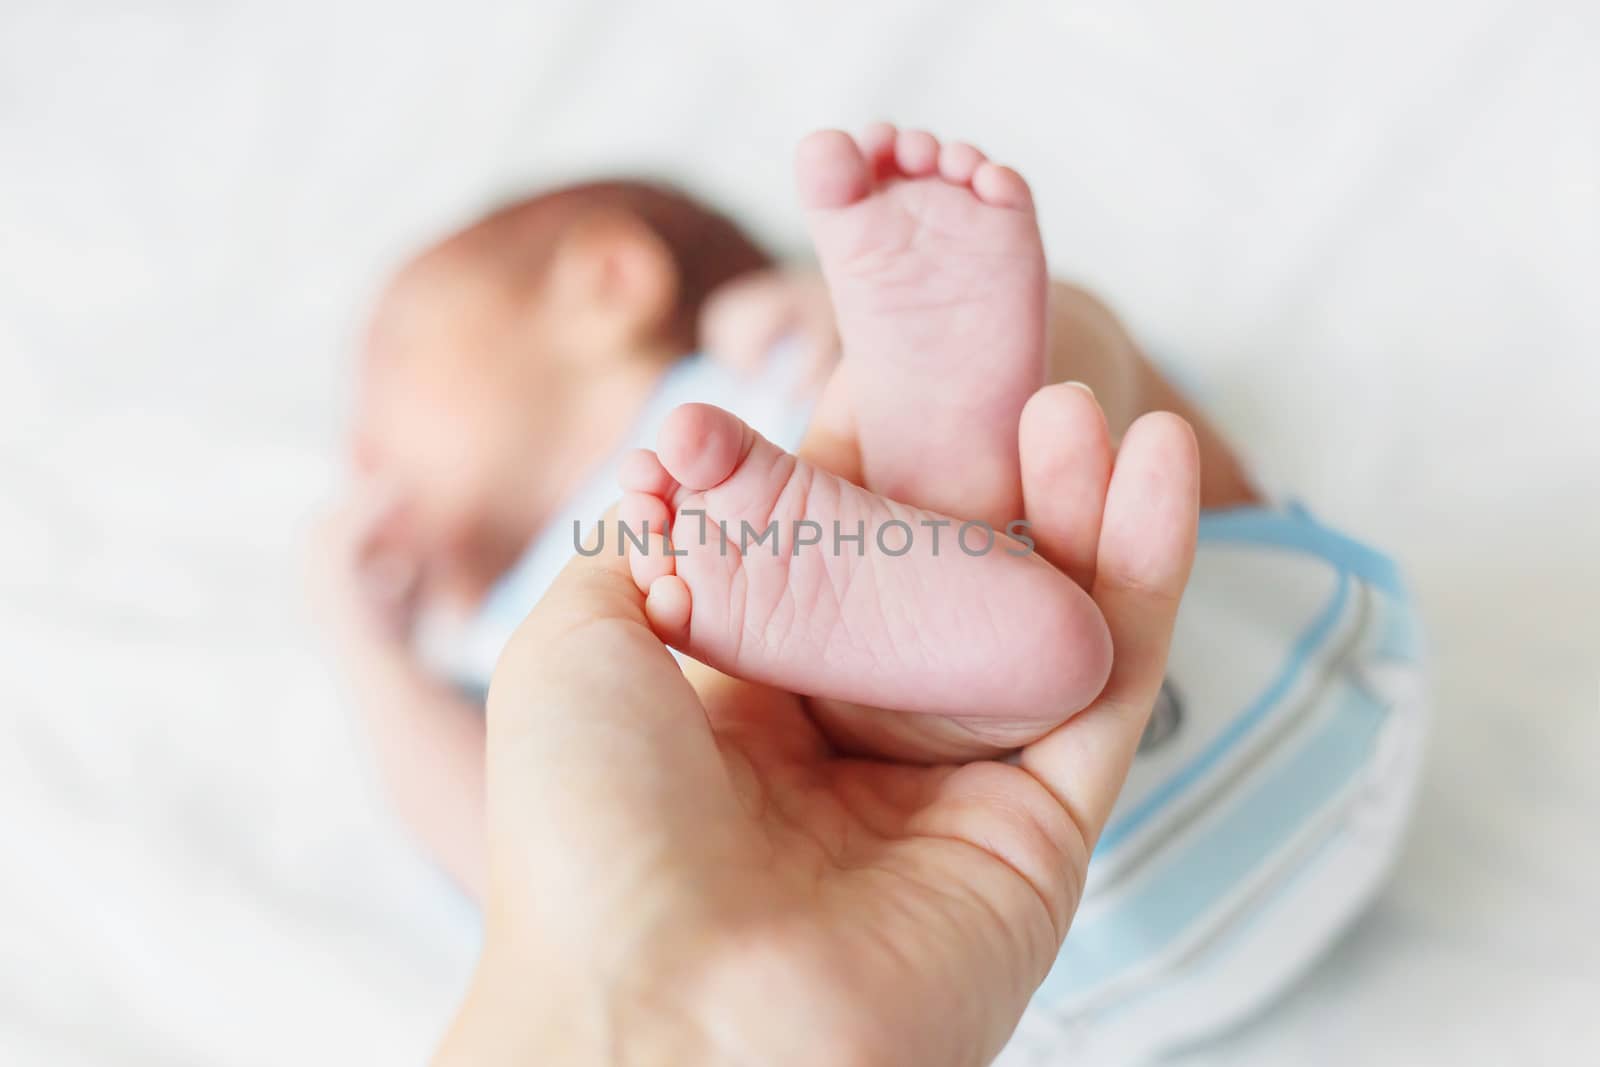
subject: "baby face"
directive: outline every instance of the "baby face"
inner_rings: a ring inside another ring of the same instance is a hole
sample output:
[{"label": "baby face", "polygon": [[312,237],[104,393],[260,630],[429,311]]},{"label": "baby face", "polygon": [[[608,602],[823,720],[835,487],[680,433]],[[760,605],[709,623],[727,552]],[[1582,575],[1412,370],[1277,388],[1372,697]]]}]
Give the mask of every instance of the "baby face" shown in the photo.
[{"label": "baby face", "polygon": [[639,233],[613,219],[565,240],[538,277],[519,276],[495,256],[432,253],[401,272],[379,308],[368,339],[359,391],[355,444],[357,467],[399,502],[386,546],[420,564],[431,589],[470,605],[514,561],[569,488],[566,483],[602,457],[664,367],[662,346],[655,336],[674,285],[667,263]]},{"label": "baby face", "polygon": [[383,546],[422,565],[430,593],[470,604],[516,557],[531,534],[522,517],[530,475],[536,479],[540,436],[554,398],[551,390],[538,388],[525,367],[514,368],[491,356],[506,341],[504,331],[485,308],[466,316],[409,308],[381,318],[375,327],[360,385],[353,447],[358,471],[380,484],[395,501],[394,517],[382,536]]}]

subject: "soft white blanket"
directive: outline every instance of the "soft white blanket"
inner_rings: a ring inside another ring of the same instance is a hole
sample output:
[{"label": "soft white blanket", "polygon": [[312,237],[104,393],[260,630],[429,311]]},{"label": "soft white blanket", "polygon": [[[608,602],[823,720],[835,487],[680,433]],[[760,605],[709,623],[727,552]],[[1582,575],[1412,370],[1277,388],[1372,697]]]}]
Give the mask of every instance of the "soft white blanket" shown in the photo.
[{"label": "soft white blanket", "polygon": [[1270,477],[1405,561],[1431,626],[1438,678],[1435,748],[1410,845],[1391,887],[1349,939],[1261,1023],[1191,1056],[1190,1063],[1572,1063],[1600,1044],[1597,677],[1600,509],[1600,147],[1597,9],[1587,2],[1178,2],[729,5],[458,2],[422,11],[391,3],[68,5],[22,0],[0,13],[0,1062],[263,1064],[418,1062],[446,1019],[474,951],[473,917],[413,853],[379,800],[360,740],[307,628],[296,579],[305,524],[334,486],[352,333],[382,272],[415,243],[530,182],[645,167],[687,179],[790,248],[802,247],[788,185],[790,143],[806,127],[886,116],[970,137],[1034,179],[1055,267],[1106,290],[1154,350],[1183,367]]}]

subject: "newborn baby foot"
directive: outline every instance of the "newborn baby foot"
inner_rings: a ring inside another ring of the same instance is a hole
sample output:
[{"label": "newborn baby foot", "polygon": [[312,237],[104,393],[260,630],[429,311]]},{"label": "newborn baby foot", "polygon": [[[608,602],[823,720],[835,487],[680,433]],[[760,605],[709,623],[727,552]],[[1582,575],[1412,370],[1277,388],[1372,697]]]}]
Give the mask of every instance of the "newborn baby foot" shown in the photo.
[{"label": "newborn baby foot", "polygon": [[[629,536],[630,564],[652,625],[666,642],[726,673],[809,695],[928,713],[1022,723],[1054,724],[1092,701],[1107,679],[1112,655],[1108,629],[1096,606],[1076,584],[1031,553],[1031,545],[977,523],[965,524],[867,492],[776,448],[728,411],[692,403],[673,411],[660,433],[657,452],[632,452],[622,464],[618,546]],[[651,539],[639,547],[647,523]]]},{"label": "newborn baby foot", "polygon": [[885,495],[939,511],[1002,523],[1020,515],[1017,430],[1022,406],[1045,382],[1048,279],[1029,187],[1016,172],[991,162],[969,144],[938,142],[931,134],[879,124],[857,140],[837,130],[814,133],[801,142],[797,154],[797,181],[821,265],[836,311],[844,355],[841,371],[859,441],[864,484]]}]

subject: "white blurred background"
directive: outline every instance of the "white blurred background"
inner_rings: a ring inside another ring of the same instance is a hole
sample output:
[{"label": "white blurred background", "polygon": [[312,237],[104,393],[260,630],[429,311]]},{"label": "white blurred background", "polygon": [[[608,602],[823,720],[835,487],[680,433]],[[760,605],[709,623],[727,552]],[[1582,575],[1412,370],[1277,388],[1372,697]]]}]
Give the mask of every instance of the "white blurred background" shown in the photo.
[{"label": "white blurred background", "polygon": [[1183,1058],[1188,1064],[1573,1063],[1600,1048],[1600,559],[1600,9],[1588,1],[935,3],[785,5],[463,0],[452,4],[10,0],[0,12],[0,1063],[228,1064],[421,1062],[447,1016],[475,949],[473,917],[413,852],[382,804],[358,734],[307,625],[299,580],[304,530],[335,484],[354,333],[383,274],[418,244],[505,196],[566,177],[636,169],[675,177],[727,206],[782,248],[804,254],[788,179],[791,143],[808,128],[886,117],[970,138],[1032,179],[1054,268],[1104,291],[1154,352],[1176,365],[1273,482],[1402,559],[1429,623],[1437,677],[1435,737],[1414,831],[1390,888],[1329,959],[1256,1024]]}]

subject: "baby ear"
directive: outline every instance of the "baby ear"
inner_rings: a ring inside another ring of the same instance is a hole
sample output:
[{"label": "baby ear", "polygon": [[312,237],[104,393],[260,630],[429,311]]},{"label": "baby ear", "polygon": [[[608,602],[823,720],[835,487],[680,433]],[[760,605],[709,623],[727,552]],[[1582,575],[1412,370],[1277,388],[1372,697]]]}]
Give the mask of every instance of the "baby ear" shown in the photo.
[{"label": "baby ear", "polygon": [[678,294],[679,280],[676,264],[667,245],[649,226],[632,214],[610,212],[588,216],[572,224],[562,236],[554,262],[554,282],[568,308],[581,308],[633,340],[651,336],[671,317]]}]

